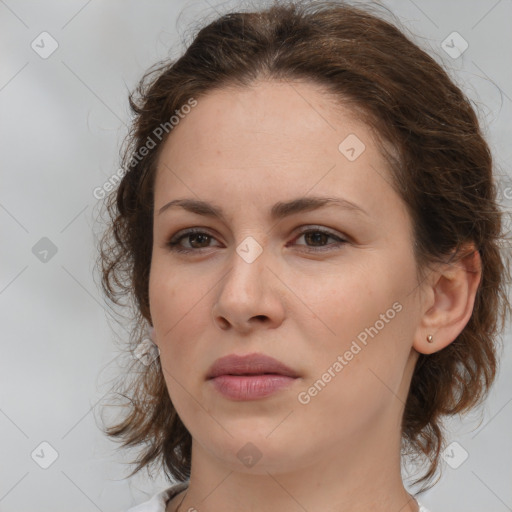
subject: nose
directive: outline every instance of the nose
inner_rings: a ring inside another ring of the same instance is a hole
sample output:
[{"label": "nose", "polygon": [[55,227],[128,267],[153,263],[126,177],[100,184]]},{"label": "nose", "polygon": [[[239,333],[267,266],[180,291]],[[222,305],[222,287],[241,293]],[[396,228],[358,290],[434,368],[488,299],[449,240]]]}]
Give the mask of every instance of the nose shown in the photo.
[{"label": "nose", "polygon": [[278,276],[278,272],[270,268],[272,266],[270,251],[266,248],[253,262],[240,255],[237,251],[233,251],[230,268],[221,280],[212,310],[213,322],[223,330],[233,330],[242,334],[246,334],[257,328],[276,328],[283,322],[285,315],[285,309],[283,301],[285,287]]}]

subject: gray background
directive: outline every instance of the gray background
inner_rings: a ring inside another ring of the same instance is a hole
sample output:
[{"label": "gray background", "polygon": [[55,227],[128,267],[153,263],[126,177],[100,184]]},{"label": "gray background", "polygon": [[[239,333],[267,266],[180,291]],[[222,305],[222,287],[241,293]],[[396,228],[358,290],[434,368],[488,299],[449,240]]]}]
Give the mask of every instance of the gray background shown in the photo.
[{"label": "gray background", "polygon": [[[169,485],[163,480],[150,480],[143,474],[127,480],[127,456],[115,451],[116,445],[103,437],[97,426],[98,405],[109,388],[109,379],[115,376],[117,351],[111,328],[115,328],[92,274],[99,203],[92,193],[119,169],[118,153],[129,119],[127,93],[146,69],[157,60],[181,51],[190,24],[205,15],[212,17],[237,2],[171,1],[0,1],[1,66],[0,71],[0,118],[1,168],[0,211],[3,260],[0,269],[0,307],[3,329],[0,363],[0,511],[121,511]],[[512,205],[511,155],[512,115],[512,0],[453,1],[397,0],[384,2],[415,36],[418,43],[448,68],[452,76],[474,102],[493,151],[501,181],[502,202],[510,209]],[[504,512],[512,509],[512,403],[512,359],[508,327],[501,373],[483,412],[452,423],[450,439],[459,443],[450,454],[452,460],[469,456],[456,470],[445,463],[442,480],[421,499],[434,512]],[[447,55],[441,43],[456,30],[470,45],[459,58]],[[39,35],[46,30],[58,43],[58,49],[45,59],[30,46],[34,40],[39,52],[51,50],[49,37]],[[48,442],[59,456],[46,470],[41,467],[53,452],[41,442]]]}]

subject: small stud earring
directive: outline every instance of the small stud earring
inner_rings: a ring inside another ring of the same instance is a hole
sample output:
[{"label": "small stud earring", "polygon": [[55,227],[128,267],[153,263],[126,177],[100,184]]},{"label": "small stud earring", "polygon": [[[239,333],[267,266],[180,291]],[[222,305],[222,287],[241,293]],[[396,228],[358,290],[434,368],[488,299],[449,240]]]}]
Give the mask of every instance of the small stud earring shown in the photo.
[{"label": "small stud earring", "polygon": [[428,335],[427,338],[428,343],[433,343],[433,337],[432,335]]}]

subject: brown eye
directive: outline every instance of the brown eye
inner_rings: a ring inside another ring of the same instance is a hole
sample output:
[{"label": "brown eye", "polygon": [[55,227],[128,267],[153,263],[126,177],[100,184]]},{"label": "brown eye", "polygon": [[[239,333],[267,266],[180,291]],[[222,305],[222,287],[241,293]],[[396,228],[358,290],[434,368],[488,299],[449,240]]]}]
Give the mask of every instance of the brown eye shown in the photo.
[{"label": "brown eye", "polygon": [[[299,237],[295,239],[295,242],[303,236],[306,243],[306,250],[312,252],[329,250],[334,247],[338,247],[348,241],[341,238],[327,231],[320,229],[308,229],[300,233]],[[329,239],[335,240],[335,243],[325,245]],[[297,245],[303,245],[302,243]]]},{"label": "brown eye", "polygon": [[[214,237],[200,230],[189,230],[184,232],[179,233],[173,237],[171,239],[167,244],[170,250],[180,252],[189,252],[198,251],[202,249],[210,247],[209,243]],[[184,247],[180,241],[188,239],[190,247]]]},{"label": "brown eye", "polygon": [[[348,241],[332,233],[322,229],[310,229],[301,232],[294,240],[296,245],[303,246],[306,252],[320,252],[338,248],[342,245],[348,242]],[[174,235],[167,244],[170,250],[183,253],[198,252],[202,250],[211,247],[210,242],[216,239],[211,235],[198,229],[191,229]],[[295,242],[303,237],[306,244],[298,244]],[[189,246],[183,246],[182,240],[188,240]],[[329,239],[334,240],[334,243],[328,243]]]}]

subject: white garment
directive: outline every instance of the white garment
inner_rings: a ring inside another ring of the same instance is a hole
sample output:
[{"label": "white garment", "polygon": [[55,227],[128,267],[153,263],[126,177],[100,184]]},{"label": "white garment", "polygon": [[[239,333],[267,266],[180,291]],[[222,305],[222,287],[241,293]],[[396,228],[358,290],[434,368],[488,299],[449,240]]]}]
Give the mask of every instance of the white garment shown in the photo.
[{"label": "white garment", "polygon": [[[150,500],[129,509],[125,512],[165,512],[167,504],[174,496],[188,487],[188,482],[183,482],[174,485],[159,493],[154,495]],[[420,507],[419,512],[428,512],[430,511],[418,502]]]}]

